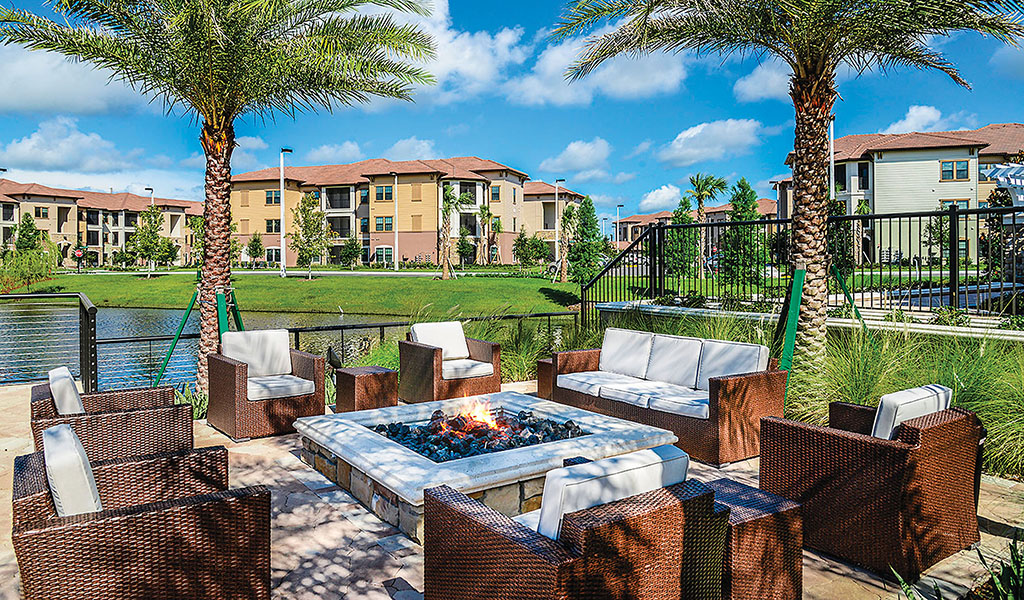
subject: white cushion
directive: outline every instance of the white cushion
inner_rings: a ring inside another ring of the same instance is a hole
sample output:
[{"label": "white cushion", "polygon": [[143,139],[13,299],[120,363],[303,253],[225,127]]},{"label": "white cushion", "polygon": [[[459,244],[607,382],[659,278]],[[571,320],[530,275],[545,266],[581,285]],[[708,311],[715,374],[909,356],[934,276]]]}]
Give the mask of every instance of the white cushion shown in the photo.
[{"label": "white cushion", "polygon": [[641,407],[647,407],[650,395],[657,393],[670,393],[674,391],[687,389],[668,383],[658,381],[636,380],[629,383],[613,383],[600,386],[599,397],[635,405]]},{"label": "white cushion", "polygon": [[557,375],[556,383],[559,387],[594,396],[599,396],[602,385],[616,384],[628,386],[643,383],[642,379],[627,376],[603,371],[589,371]]},{"label": "white cushion", "polygon": [[315,392],[315,382],[297,377],[289,374],[257,377],[250,377],[247,382],[247,400],[257,400],[281,398],[312,394]]},{"label": "white cushion", "polygon": [[447,380],[480,377],[493,375],[494,371],[492,363],[473,360],[471,359],[451,359],[442,362],[442,378]]},{"label": "white cushion", "polygon": [[690,460],[686,453],[673,446],[662,446],[592,462],[548,471],[546,476],[537,532],[552,539],[558,539],[563,516],[569,513],[604,504],[685,481]]},{"label": "white cushion", "polygon": [[671,392],[648,396],[646,400],[650,409],[673,414],[702,419],[709,419],[709,391],[684,388],[681,392]]},{"label": "white cushion", "polygon": [[81,414],[85,412],[84,406],[75,381],[70,371],[66,366],[49,371],[48,375],[50,391],[56,407],[58,414],[63,415]]},{"label": "white cushion", "polygon": [[881,398],[878,406],[872,431],[872,436],[884,439],[895,439],[898,426],[905,421],[948,409],[951,401],[952,390],[944,386],[935,384],[920,387],[888,394]]},{"label": "white cushion", "polygon": [[614,328],[609,328],[605,331],[599,364],[599,370],[607,372],[616,373],[643,379],[646,374],[654,334]]},{"label": "white cushion", "polygon": [[288,330],[265,330],[226,332],[221,337],[221,353],[226,357],[248,364],[248,378],[288,374],[292,371]]},{"label": "white cushion", "polygon": [[678,336],[660,335],[654,335],[646,376],[647,380],[666,382],[694,389],[697,385],[697,374],[701,353],[703,340]]},{"label": "white cushion", "polygon": [[443,360],[458,359],[467,359],[470,355],[463,328],[462,323],[457,321],[450,322],[428,323],[419,323],[411,326],[411,337],[413,342],[441,348]]},{"label": "white cushion", "polygon": [[45,467],[50,490],[58,516],[63,517],[102,511],[102,505],[89,460],[79,439],[72,429],[70,425],[64,424],[45,429],[42,436]]},{"label": "white cushion", "polygon": [[709,390],[709,380],[713,378],[764,371],[768,368],[769,348],[760,345],[711,340],[704,340],[702,348],[696,388],[703,390]]},{"label": "white cushion", "polygon": [[537,531],[539,524],[541,511],[538,509],[536,510],[521,514],[513,517],[513,520],[525,526],[534,531]]}]

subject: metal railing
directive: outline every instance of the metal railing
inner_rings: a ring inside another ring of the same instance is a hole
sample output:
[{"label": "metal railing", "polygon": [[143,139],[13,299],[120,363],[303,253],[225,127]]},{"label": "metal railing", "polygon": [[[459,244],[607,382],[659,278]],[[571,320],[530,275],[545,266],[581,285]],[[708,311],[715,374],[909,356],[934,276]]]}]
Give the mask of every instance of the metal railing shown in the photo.
[{"label": "metal railing", "polygon": [[[891,311],[922,312],[948,307],[974,314],[1006,316],[1024,313],[1024,207],[962,209],[954,203],[944,210],[880,214],[831,216],[827,222],[827,253],[829,257],[829,306],[836,309],[847,303],[844,285],[857,308]],[[690,306],[710,306],[750,312],[768,312],[780,306],[790,284],[790,254],[793,249],[792,219],[769,219],[757,221],[669,225],[653,225],[602,269],[598,276],[581,288],[583,319],[593,318],[597,303],[643,300],[655,300]]]},{"label": "metal railing", "polygon": [[98,387],[96,364],[96,308],[86,295],[79,293],[47,293],[43,294],[0,294],[0,383],[14,383],[44,380],[49,370],[60,365],[67,365],[76,377],[81,378],[85,392],[97,391]]}]

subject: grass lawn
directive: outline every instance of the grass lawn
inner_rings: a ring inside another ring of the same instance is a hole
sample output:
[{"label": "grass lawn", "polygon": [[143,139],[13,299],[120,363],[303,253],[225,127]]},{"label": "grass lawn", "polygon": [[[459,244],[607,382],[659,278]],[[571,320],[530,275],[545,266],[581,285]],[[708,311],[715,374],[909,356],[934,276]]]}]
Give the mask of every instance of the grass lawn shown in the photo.
[{"label": "grass lawn", "polygon": [[[487,315],[501,312],[518,313],[564,311],[567,306],[578,303],[579,285],[552,283],[548,280],[532,278],[467,277],[449,281],[415,277],[320,277],[309,281],[298,278],[283,279],[264,275],[239,275],[235,279],[237,297],[243,310],[283,312],[337,312],[339,306],[347,313],[405,316],[419,315],[460,314],[466,316]],[[194,278],[181,275],[157,275],[148,280],[142,275],[60,275],[50,281],[32,286],[35,292],[83,292],[99,307],[185,308],[194,290]]]}]

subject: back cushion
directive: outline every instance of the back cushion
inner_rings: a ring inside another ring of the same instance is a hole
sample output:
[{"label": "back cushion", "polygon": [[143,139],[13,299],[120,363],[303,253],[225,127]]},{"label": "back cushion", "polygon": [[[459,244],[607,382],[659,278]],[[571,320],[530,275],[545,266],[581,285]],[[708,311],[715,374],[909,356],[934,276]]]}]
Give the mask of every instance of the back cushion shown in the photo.
[{"label": "back cushion", "polygon": [[102,511],[102,506],[90,464],[80,440],[69,425],[65,424],[46,429],[43,433],[43,447],[45,467],[50,490],[58,516],[62,517]]},{"label": "back cushion", "polygon": [[221,353],[226,357],[246,363],[248,367],[248,377],[258,377],[289,374],[292,372],[288,331],[283,330],[262,330],[238,332],[226,332],[221,337]]},{"label": "back cushion", "polygon": [[767,347],[759,345],[711,340],[705,340],[703,344],[697,380],[697,389],[709,390],[709,380],[712,378],[763,371],[767,369],[769,357],[769,351]]},{"label": "back cushion", "polygon": [[73,376],[66,366],[51,370],[48,374],[50,391],[56,407],[58,414],[63,415],[81,414],[85,412],[84,406]]},{"label": "back cushion", "polygon": [[654,335],[647,332],[642,332],[613,328],[607,328],[605,332],[598,368],[602,371],[615,373],[643,379],[646,374]]},{"label": "back cushion", "polygon": [[538,532],[552,539],[557,539],[560,532],[562,517],[566,514],[618,500],[685,481],[687,474],[689,459],[687,454],[674,446],[668,445],[550,471],[546,474]]},{"label": "back cushion", "polygon": [[899,425],[905,421],[929,414],[948,409],[951,401],[952,390],[942,385],[934,384],[888,394],[882,397],[877,410],[872,432],[872,436],[884,439],[895,439]]},{"label": "back cushion", "polygon": [[677,336],[655,335],[653,339],[652,348],[646,375],[646,379],[650,380],[670,383],[689,388],[695,388],[697,384],[697,375],[702,346],[702,340]]},{"label": "back cushion", "polygon": [[411,337],[413,342],[442,348],[442,360],[463,359],[471,357],[466,341],[462,323],[457,321],[452,322],[426,323],[419,323],[411,326]]}]

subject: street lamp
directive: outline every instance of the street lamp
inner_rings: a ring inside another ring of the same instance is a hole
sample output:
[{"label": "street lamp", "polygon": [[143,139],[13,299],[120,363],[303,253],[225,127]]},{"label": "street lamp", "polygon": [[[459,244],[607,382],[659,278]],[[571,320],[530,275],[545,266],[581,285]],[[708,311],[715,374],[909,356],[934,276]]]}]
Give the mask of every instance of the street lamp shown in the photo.
[{"label": "street lamp", "polygon": [[394,182],[392,191],[393,211],[393,231],[394,235],[393,250],[394,270],[399,271],[398,258],[398,201],[398,176],[397,172],[391,172]]},{"label": "street lamp", "polygon": [[617,248],[620,241],[619,226],[620,228],[620,209],[624,207],[624,204],[617,204],[616,208],[616,212],[615,233],[614,239]]},{"label": "street lamp", "polygon": [[609,221],[608,217],[602,217],[602,221],[601,232],[602,238],[606,238],[606,226],[608,219]]},{"label": "street lamp", "polygon": [[280,209],[280,224],[279,228],[280,248],[280,277],[287,277],[286,262],[285,211],[285,154],[292,154],[292,149],[287,147],[282,147],[280,151],[280,195],[279,199]]},{"label": "street lamp", "polygon": [[564,183],[565,179],[560,178],[555,180],[554,186],[555,188],[554,200],[555,218],[555,254],[560,264],[562,258],[560,244],[560,233],[559,224],[560,220],[559,201],[559,193],[560,185]]},{"label": "street lamp", "polygon": [[154,196],[154,188],[150,187],[147,187],[143,189],[148,192],[149,192],[150,198],[150,206],[154,205],[155,201]]}]

